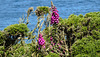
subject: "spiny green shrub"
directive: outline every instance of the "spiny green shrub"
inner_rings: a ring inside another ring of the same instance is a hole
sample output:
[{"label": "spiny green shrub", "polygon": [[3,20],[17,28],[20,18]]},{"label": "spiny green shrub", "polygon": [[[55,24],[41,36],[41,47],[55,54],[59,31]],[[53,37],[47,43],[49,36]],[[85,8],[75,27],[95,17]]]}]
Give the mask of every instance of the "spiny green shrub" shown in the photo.
[{"label": "spiny green shrub", "polygon": [[91,34],[93,35],[91,35],[94,39],[98,40],[99,39],[100,41],[100,31],[94,30],[93,29]]},{"label": "spiny green shrub", "polygon": [[4,53],[4,48],[5,50],[4,46],[0,46],[0,57],[2,57]]},{"label": "spiny green shrub", "polygon": [[15,36],[18,35],[26,36],[28,31],[29,31],[29,30],[26,24],[22,23],[23,24],[17,24],[11,25],[5,28],[4,31],[6,31],[8,34],[9,35]]},{"label": "spiny green shrub", "polygon": [[[87,37],[80,39],[82,40],[77,40],[72,46],[72,55],[73,57],[77,55],[77,57],[80,56],[84,56],[81,54],[86,54],[90,56],[91,57],[96,57],[98,55],[96,53],[98,49],[99,49],[100,49],[98,46],[100,45],[100,43],[96,42],[98,40],[93,39],[91,36],[87,36]],[[97,45],[97,43],[98,43],[98,44]],[[78,55],[79,54],[81,55]],[[99,51],[100,51],[100,50],[99,50]]]},{"label": "spiny green shrub", "polygon": [[[100,38],[100,12],[92,12],[88,13],[84,16],[80,14],[81,15],[77,15],[79,16],[73,14],[68,17],[68,19],[62,19],[61,17],[60,22],[58,25],[59,25],[59,29],[60,28],[64,27],[65,28],[64,31],[67,37],[66,36],[66,41],[68,45],[68,49],[70,49],[67,51],[71,51],[69,53],[71,56],[71,52],[74,52],[72,51],[71,50],[71,47],[74,43],[75,42],[80,39],[80,40],[85,37],[90,36],[94,39],[97,40],[99,40]],[[82,53],[80,51],[77,52]],[[92,49],[91,46],[90,48]],[[62,30],[61,28],[60,30]]]},{"label": "spiny green shrub", "polygon": [[[60,27],[65,27],[64,33],[65,32],[66,33],[68,38],[70,38],[70,37],[74,40],[81,39],[86,36],[89,35],[91,35],[93,38],[98,40],[99,38],[100,40],[100,12],[91,12],[89,13],[88,13],[84,16],[80,14],[79,16],[73,14],[68,17],[68,19],[60,19],[60,24],[59,22]],[[97,37],[96,38],[96,36],[97,36]]]},{"label": "spiny green shrub", "polygon": [[5,50],[4,46],[6,38],[5,36],[7,36],[3,33],[5,32],[0,31],[0,57],[2,57],[2,56],[4,53],[4,48]]},{"label": "spiny green shrub", "polygon": [[5,35],[6,33],[6,38],[5,43],[6,41],[5,46],[5,47],[9,47],[7,46],[15,44],[19,41],[16,41],[18,38],[19,37],[25,38],[23,37],[27,36],[29,30],[26,24],[22,23],[23,24],[17,24],[11,25],[5,28],[4,31],[6,32]]},{"label": "spiny green shrub", "polygon": [[6,42],[5,43],[6,37],[6,36],[5,32],[1,31],[0,32],[0,57],[3,57],[1,56],[5,54],[4,53],[5,47],[4,46]]},{"label": "spiny green shrub", "polygon": [[96,50],[96,55],[98,55],[100,57],[100,40],[98,40],[95,42]]},{"label": "spiny green shrub", "polygon": [[6,36],[4,32],[2,31],[0,31],[0,45],[2,45],[6,39]]}]

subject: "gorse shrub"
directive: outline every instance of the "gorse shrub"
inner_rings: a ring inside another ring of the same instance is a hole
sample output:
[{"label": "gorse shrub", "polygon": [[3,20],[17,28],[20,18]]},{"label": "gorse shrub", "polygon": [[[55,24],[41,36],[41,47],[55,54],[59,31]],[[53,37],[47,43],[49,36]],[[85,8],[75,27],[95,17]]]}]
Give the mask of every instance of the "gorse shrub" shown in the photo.
[{"label": "gorse shrub", "polygon": [[79,54],[87,54],[91,57],[96,57],[97,56],[96,52],[98,48],[96,50],[96,46],[98,46],[98,44],[94,43],[97,41],[95,40],[90,36],[87,37],[80,39],[82,40],[77,40],[72,46],[72,55],[73,57]]},{"label": "gorse shrub", "polygon": [[17,36],[15,35],[20,35],[24,36],[28,34],[26,33],[30,30],[28,29],[26,24],[22,23],[23,24],[17,24],[11,25],[4,29],[4,31],[5,31],[9,34],[7,35]]},{"label": "gorse shrub", "polygon": [[[85,52],[83,51],[89,52],[85,54],[87,54],[91,52],[93,52],[94,54],[91,53],[91,57],[92,55],[95,56],[96,54],[95,55],[96,51],[96,50],[94,46],[95,46],[94,42],[92,40],[93,44],[89,43],[91,44],[88,43],[86,46],[83,44],[82,43],[85,43],[82,41],[81,40],[82,39],[85,37],[87,38],[87,36],[91,36],[94,40],[95,42],[95,40],[99,40],[100,36],[99,38],[100,32],[100,24],[99,26],[100,20],[100,15],[99,17],[100,13],[100,12],[90,12],[92,13],[87,13],[85,16],[81,15],[78,16],[73,14],[68,17],[70,18],[66,19],[61,19],[59,24],[61,24],[61,26],[65,27],[64,33],[65,31],[67,38],[66,36],[67,40],[65,41],[67,41],[69,48],[70,54],[71,56],[71,52],[72,52],[73,57],[74,57],[75,53],[77,55],[83,52],[84,54]],[[80,39],[80,40],[81,41],[76,44],[78,44],[81,42],[81,44],[79,46],[75,45],[74,47],[73,46],[75,41],[76,42]],[[87,49],[83,49],[88,45],[91,45],[89,46],[88,47]],[[75,46],[76,47],[75,51],[74,48]],[[87,40],[86,44],[88,42]],[[73,47],[73,48],[72,49],[71,46]]]},{"label": "gorse shrub", "polygon": [[5,32],[1,31],[0,32],[0,45],[3,45],[6,39],[6,37]]},{"label": "gorse shrub", "polygon": [[[21,38],[22,36],[22,38],[26,36],[27,36],[29,29],[28,29],[26,24],[22,23],[24,24],[17,24],[11,25],[5,28],[3,32],[1,30],[0,33],[0,39],[1,37],[0,41],[0,45],[4,45],[5,47],[6,48],[11,45],[16,44],[17,44],[18,40],[18,36],[19,37]],[[19,40],[20,40],[20,39],[19,38]]]}]

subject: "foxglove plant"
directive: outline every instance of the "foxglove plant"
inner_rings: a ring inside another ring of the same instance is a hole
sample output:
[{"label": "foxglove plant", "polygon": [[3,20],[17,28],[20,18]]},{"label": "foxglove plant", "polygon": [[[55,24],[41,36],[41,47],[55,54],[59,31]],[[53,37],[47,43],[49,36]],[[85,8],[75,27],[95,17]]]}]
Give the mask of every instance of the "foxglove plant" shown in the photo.
[{"label": "foxglove plant", "polygon": [[53,5],[51,9],[52,11],[52,15],[51,20],[51,24],[58,24],[59,22],[59,16],[57,8],[54,6]]},{"label": "foxglove plant", "polygon": [[39,48],[38,49],[42,48],[40,47],[45,48],[45,41],[43,37],[42,38],[42,34],[39,34],[38,45],[39,43]]},{"label": "foxglove plant", "polygon": [[54,39],[51,37],[50,40],[51,41]]},{"label": "foxglove plant", "polygon": [[54,46],[56,44],[53,42],[53,38],[51,36],[50,40],[52,45]]}]

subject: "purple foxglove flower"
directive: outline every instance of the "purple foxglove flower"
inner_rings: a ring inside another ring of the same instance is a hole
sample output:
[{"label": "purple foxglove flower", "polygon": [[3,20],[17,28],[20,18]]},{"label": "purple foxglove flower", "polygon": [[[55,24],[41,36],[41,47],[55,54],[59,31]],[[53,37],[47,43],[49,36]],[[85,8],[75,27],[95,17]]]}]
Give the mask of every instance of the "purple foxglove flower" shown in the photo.
[{"label": "purple foxglove flower", "polygon": [[62,54],[61,52],[60,56],[64,55]]},{"label": "purple foxglove flower", "polygon": [[59,48],[60,50],[61,46],[59,46]]},{"label": "purple foxglove flower", "polygon": [[61,45],[59,43],[56,45]]},{"label": "purple foxglove flower", "polygon": [[45,45],[43,45],[43,48],[45,48]]},{"label": "purple foxglove flower", "polygon": [[60,42],[63,43],[63,41]]},{"label": "purple foxglove flower", "polygon": [[50,51],[53,52],[55,51]]},{"label": "purple foxglove flower", "polygon": [[40,46],[43,46],[45,49],[45,41],[43,37],[42,38],[42,34],[39,34],[38,44],[40,45],[38,49],[40,49]]},{"label": "purple foxglove flower", "polygon": [[43,37],[42,36],[42,34],[39,34],[39,38]]},{"label": "purple foxglove flower", "polygon": [[59,22],[59,14],[57,13],[58,11],[56,7],[52,7],[51,11],[52,10],[51,24],[55,24],[53,23],[58,24]]},{"label": "purple foxglove flower", "polygon": [[55,45],[55,43],[52,44]]},{"label": "purple foxglove flower", "polygon": [[52,45],[50,45],[50,49],[52,49]]},{"label": "purple foxglove flower", "polygon": [[51,36],[50,40],[52,41],[53,39]]},{"label": "purple foxglove flower", "polygon": [[50,43],[53,44],[53,41]]},{"label": "purple foxglove flower", "polygon": [[40,50],[40,47],[37,48]]},{"label": "purple foxglove flower", "polygon": [[38,43],[40,45],[44,45],[45,44],[45,40],[43,38],[39,38]]},{"label": "purple foxglove flower", "polygon": [[63,49],[63,53],[65,53],[65,51]]}]

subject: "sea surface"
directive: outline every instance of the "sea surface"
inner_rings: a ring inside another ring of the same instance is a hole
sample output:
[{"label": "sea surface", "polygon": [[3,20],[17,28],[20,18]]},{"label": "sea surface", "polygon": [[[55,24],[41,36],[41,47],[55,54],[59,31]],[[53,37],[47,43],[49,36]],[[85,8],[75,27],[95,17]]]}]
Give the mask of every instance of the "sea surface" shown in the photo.
[{"label": "sea surface", "polygon": [[[4,0],[0,0],[0,30],[2,30],[8,26],[12,24],[18,24],[18,22],[21,16],[22,18],[23,14],[25,15],[27,10],[28,10],[29,7],[34,7],[34,11],[37,7],[38,6],[46,6],[50,7],[51,5],[51,1],[53,1],[54,5],[58,8],[57,9],[59,12],[60,17],[64,18],[68,18],[69,15],[74,14],[78,15],[81,14],[85,15],[87,13],[92,12],[96,12],[100,11],[100,0]],[[28,26],[31,31],[35,26],[37,21],[36,18],[37,20],[37,18],[35,14],[29,17],[30,23]]]}]

